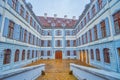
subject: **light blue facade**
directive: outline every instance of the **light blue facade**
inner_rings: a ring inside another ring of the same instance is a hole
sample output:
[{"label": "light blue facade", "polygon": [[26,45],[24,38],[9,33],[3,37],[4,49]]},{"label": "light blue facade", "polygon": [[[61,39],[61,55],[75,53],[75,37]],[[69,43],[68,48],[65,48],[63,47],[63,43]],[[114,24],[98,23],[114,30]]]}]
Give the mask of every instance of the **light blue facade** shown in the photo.
[{"label": "light blue facade", "polygon": [[[50,29],[43,29],[41,25],[37,19],[36,19],[35,15],[28,6],[26,2],[24,2],[21,0],[17,2],[16,7],[17,8],[13,9],[12,4],[12,0],[0,0],[0,71],[10,70],[9,69],[21,67],[27,64],[37,60],[40,59],[55,59],[56,50],[57,51],[62,51],[62,59],[79,59],[84,62],[84,56],[80,57],[81,53],[82,55],[86,54],[85,63],[88,63],[97,67],[118,72],[120,72],[120,58],[119,53],[117,49],[120,48],[120,34],[116,35],[114,27],[114,23],[113,16],[116,12],[120,11],[120,1],[118,0],[103,0],[102,6],[103,5],[102,9],[99,9],[97,0],[95,0],[89,4],[89,7],[85,7],[88,9],[85,9],[84,13],[80,18],[74,29],[65,29],[67,28],[57,29],[54,28]],[[5,65],[3,64],[4,52],[5,49],[10,49],[11,51],[11,56],[10,63]],[[14,29],[12,39],[8,38],[8,28],[10,21],[14,22]],[[104,58],[103,51],[106,48],[110,49],[109,50],[110,56],[110,63],[108,63],[104,62]],[[105,21],[106,31],[106,37],[102,38],[101,23],[103,21]],[[14,56],[16,49],[19,49],[20,51],[19,61],[18,62],[14,62]],[[100,51],[100,61],[96,61],[96,54],[95,50],[97,49],[101,50]],[[98,27],[97,28],[97,34],[98,38],[97,40],[95,39],[94,26]],[[32,58],[32,53],[33,49],[35,54],[36,50],[38,53],[37,57]],[[22,52],[24,49],[25,51],[25,60],[21,60]],[[95,5],[96,13],[94,16],[92,13],[92,6]],[[91,59],[91,54],[90,50],[93,49],[94,57],[94,59]],[[23,14],[20,14],[20,8],[21,4],[23,7]],[[27,59],[27,55],[29,49],[30,51],[30,59]],[[91,29],[92,41],[90,40],[89,31]],[[26,17],[27,11],[29,15],[27,20],[26,21]],[[70,41],[70,46],[67,46],[67,41]],[[90,20],[87,16],[88,11],[90,15]],[[26,30],[26,40],[25,38],[24,40],[25,36],[24,34]],[[84,21],[85,16],[86,18],[86,24]],[[29,35],[31,35],[30,41],[29,39]],[[69,50],[70,54],[68,56],[68,52]],[[50,54],[48,55],[49,50]],[[31,23],[31,19],[32,17],[32,21]],[[60,43],[58,46],[58,42]],[[43,50],[43,54],[41,53]],[[71,32],[68,34],[66,33]],[[59,30],[59,35],[58,33]],[[87,39],[86,37],[87,34]]]},{"label": "light blue facade", "polygon": [[[103,4],[104,4],[102,8],[103,9],[98,9],[98,5],[96,5],[97,1],[98,0],[94,0],[93,3],[91,0],[91,4],[88,9],[83,12],[85,12],[83,16],[82,14],[82,17],[79,22],[76,28],[76,32],[78,28],[82,26],[79,24],[83,21],[84,23],[84,18],[87,17],[87,13],[90,12],[90,18],[91,19],[87,21],[87,24],[82,27],[81,30],[78,31],[77,35],[77,39],[78,43],[79,43],[77,48],[78,52],[78,54],[87,54],[87,58],[86,62],[89,58],[89,63],[92,65],[105,69],[114,71],[119,72],[120,72],[120,57],[119,53],[120,54],[118,50],[120,47],[120,43],[119,45],[120,39],[120,34],[116,34],[115,32],[115,28],[113,15],[117,12],[120,11],[120,6],[119,8],[120,2],[119,0],[105,0],[105,1],[103,0]],[[109,49],[109,53],[110,63],[106,63],[105,60],[104,50],[105,48]],[[106,31],[106,37],[103,38],[102,35],[103,33],[101,29],[101,22],[104,21],[105,21]],[[91,14],[92,14],[91,10],[93,5],[97,6],[96,9],[97,11],[95,15],[93,17]],[[96,51],[94,50],[99,49],[100,57],[100,61],[97,60]],[[95,25],[97,28],[97,35],[98,39],[96,41],[95,36],[96,32],[95,34],[94,29]],[[93,51],[94,59],[91,59],[91,48]],[[89,30],[91,30],[92,37],[92,41],[90,41],[90,37],[89,34],[90,36]],[[78,58],[82,58],[80,60],[84,62],[83,59],[84,61],[84,56]],[[88,42],[86,42],[85,34],[87,34],[87,38]],[[82,36],[84,36],[83,43],[82,40]],[[86,63],[88,63],[87,61]]]}]

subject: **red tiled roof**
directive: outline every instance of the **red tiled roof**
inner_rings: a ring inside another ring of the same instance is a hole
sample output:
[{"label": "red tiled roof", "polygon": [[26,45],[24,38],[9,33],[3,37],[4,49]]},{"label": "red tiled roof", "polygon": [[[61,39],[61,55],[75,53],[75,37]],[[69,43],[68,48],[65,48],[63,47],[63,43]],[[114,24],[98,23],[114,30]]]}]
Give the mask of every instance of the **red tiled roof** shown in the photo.
[{"label": "red tiled roof", "polygon": [[56,28],[62,28],[63,26],[63,25],[67,28],[73,28],[77,21],[78,20],[68,19],[61,18],[47,17],[46,18],[43,16],[39,16],[37,17],[43,27],[48,28],[52,27],[52,25]]}]

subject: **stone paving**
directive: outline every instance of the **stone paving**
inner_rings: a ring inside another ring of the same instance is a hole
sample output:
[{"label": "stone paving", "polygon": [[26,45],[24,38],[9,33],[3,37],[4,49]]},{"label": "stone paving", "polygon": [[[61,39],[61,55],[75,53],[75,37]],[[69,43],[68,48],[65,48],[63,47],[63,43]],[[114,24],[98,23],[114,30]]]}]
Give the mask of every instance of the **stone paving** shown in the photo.
[{"label": "stone paving", "polygon": [[80,65],[92,67],[92,66],[89,65],[81,62],[78,60],[41,60],[37,61],[26,66],[28,66],[37,65],[43,63],[46,65],[45,68],[45,75],[43,75],[37,78],[36,80],[77,80],[74,76],[69,74],[70,70],[70,65],[68,64],[72,63],[79,64]]}]

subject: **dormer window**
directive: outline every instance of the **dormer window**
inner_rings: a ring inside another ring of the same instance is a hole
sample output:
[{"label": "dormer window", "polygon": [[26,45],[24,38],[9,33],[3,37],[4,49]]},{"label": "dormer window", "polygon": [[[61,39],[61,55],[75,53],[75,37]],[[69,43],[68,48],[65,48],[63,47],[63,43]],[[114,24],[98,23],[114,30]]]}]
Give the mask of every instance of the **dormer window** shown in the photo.
[{"label": "dormer window", "polygon": [[57,25],[54,23],[52,23],[51,26],[53,26],[53,27]]},{"label": "dormer window", "polygon": [[61,24],[63,28],[64,27],[67,25],[64,23]]},{"label": "dormer window", "polygon": [[68,21],[65,23],[69,24],[71,22]]},{"label": "dormer window", "polygon": [[48,20],[48,23],[51,23],[51,20]]},{"label": "dormer window", "polygon": [[61,23],[61,21],[59,20],[56,22]]}]

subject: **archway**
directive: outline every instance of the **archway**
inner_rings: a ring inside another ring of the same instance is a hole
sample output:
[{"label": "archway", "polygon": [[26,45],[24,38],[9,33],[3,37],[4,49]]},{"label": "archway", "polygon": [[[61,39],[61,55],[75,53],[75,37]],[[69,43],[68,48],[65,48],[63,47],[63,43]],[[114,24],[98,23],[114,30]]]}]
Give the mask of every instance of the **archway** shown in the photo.
[{"label": "archway", "polygon": [[55,54],[55,59],[62,59],[62,51],[56,51]]}]

